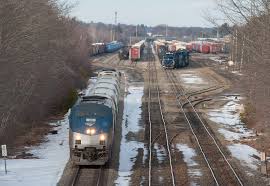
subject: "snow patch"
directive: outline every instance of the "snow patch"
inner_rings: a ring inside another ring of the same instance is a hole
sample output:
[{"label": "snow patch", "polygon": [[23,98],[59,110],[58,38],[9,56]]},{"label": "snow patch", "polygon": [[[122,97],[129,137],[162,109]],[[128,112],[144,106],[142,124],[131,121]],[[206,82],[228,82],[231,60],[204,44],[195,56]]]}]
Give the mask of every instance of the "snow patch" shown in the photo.
[{"label": "snow patch", "polygon": [[164,147],[164,146],[157,143],[154,144],[154,149],[156,153],[156,156],[158,160],[159,164],[161,164],[167,157],[167,152]]},{"label": "snow patch", "polygon": [[180,74],[180,76],[184,83],[189,84],[203,84],[205,83],[202,78],[201,78],[195,74],[187,73],[183,74]]},{"label": "snow patch", "polygon": [[118,177],[114,184],[117,185],[130,185],[131,176],[133,171],[132,170],[135,161],[140,149],[142,149],[144,154],[143,160],[145,164],[147,156],[147,147],[145,147],[144,143],[128,140],[128,133],[133,132],[131,133],[136,133],[144,129],[140,126],[139,122],[141,118],[142,110],[141,111],[143,93],[144,87],[134,87],[131,86],[126,90],[130,93],[125,97],[124,108],[123,118],[122,125],[122,137],[120,147],[120,151]]},{"label": "snow patch", "polygon": [[258,157],[260,157],[260,152],[253,148],[247,145],[243,144],[232,144],[234,145],[229,145],[228,148],[230,151],[233,157],[234,157],[240,161],[243,166],[247,166],[255,170],[257,170],[259,165],[259,160],[258,160],[253,157],[254,155]]},{"label": "snow patch", "polygon": [[188,175],[192,177],[201,177],[202,175],[202,173],[200,169],[198,169],[198,166],[199,164],[195,162],[193,158],[197,155],[194,149],[190,148],[188,145],[184,144],[176,144],[176,148],[181,152],[183,153],[185,163],[187,164],[188,168]]},{"label": "snow patch", "polygon": [[209,118],[212,121],[220,125],[222,128],[218,129],[218,132],[223,135],[226,140],[231,141],[236,140],[240,140],[244,138],[248,138],[256,136],[255,133],[251,130],[246,128],[244,124],[244,123],[241,122],[240,117],[240,113],[241,113],[243,109],[243,104],[242,106],[239,102],[241,98],[236,99],[233,97],[228,97],[225,99],[229,101],[223,106],[219,109],[214,109],[208,112]]},{"label": "snow patch", "polygon": [[68,162],[69,156],[68,116],[68,112],[62,120],[51,124],[56,126],[58,126],[54,129],[58,131],[58,134],[54,135],[51,134],[46,137],[46,142],[37,147],[30,147],[28,153],[32,153],[32,154],[41,159],[17,159],[7,160],[8,175],[5,175],[4,170],[3,164],[4,164],[3,160],[0,161],[0,185],[11,186],[24,185],[33,186],[37,185],[41,186],[56,185],[61,177],[66,164]]}]

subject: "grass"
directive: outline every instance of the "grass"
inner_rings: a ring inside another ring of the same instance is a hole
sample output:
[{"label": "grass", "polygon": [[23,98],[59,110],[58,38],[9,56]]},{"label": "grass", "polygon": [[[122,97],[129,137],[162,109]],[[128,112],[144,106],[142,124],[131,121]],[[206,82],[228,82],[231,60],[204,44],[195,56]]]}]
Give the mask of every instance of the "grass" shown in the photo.
[{"label": "grass", "polygon": [[248,125],[254,122],[256,112],[256,108],[251,104],[253,103],[248,102],[250,103],[248,103],[244,106],[244,110],[241,114],[240,112],[240,118],[241,122],[242,122]]}]

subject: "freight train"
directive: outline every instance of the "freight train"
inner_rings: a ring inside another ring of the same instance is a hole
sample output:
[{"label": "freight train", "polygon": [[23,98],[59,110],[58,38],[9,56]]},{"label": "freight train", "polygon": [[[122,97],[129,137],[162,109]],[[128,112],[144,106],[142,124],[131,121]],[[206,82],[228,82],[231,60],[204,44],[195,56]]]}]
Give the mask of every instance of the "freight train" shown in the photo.
[{"label": "freight train", "polygon": [[76,165],[103,165],[107,163],[111,156],[113,140],[114,140],[114,131],[117,119],[120,90],[120,83],[121,73],[112,69],[110,70],[105,70],[98,73],[96,82],[92,89],[85,95],[81,96],[72,108],[69,116],[70,134],[70,153],[71,161]]},{"label": "freight train", "polygon": [[120,60],[128,60],[129,58],[129,48],[130,47],[126,46],[122,48],[121,48],[118,53],[118,55]]},{"label": "freight train", "polygon": [[189,52],[187,50],[183,49],[182,49],[175,52],[169,52],[165,54],[161,60],[161,63],[164,68],[169,68],[173,69],[174,68],[176,69],[185,67],[189,65]]},{"label": "freight train", "polygon": [[189,57],[189,52],[190,51],[186,50],[186,43],[177,41],[171,41],[157,40],[159,41],[154,41],[154,48],[156,52],[157,53],[161,63],[164,68],[181,68],[185,67],[189,65],[190,55]]},{"label": "freight train", "polygon": [[212,53],[210,54],[222,53],[220,52],[226,53],[225,48],[227,47],[226,43],[215,42],[203,41],[194,41],[188,44],[187,45],[187,49],[190,51],[206,54]]},{"label": "freight train", "polygon": [[91,44],[89,50],[90,56],[93,56],[105,53],[111,53],[116,51],[120,49],[124,46],[122,42],[114,41],[113,42],[107,43],[95,43]]}]

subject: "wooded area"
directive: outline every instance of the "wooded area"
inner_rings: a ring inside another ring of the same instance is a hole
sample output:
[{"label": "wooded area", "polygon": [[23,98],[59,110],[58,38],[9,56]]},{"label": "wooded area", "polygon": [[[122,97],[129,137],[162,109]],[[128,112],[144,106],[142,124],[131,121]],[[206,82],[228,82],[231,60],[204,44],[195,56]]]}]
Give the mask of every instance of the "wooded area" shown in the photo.
[{"label": "wooded area", "polygon": [[85,27],[75,20],[67,17],[69,7],[64,4],[60,4],[55,0],[0,0],[0,104],[0,139],[1,143],[11,143],[17,135],[28,132],[31,127],[39,125],[51,115],[54,115],[60,112],[65,112],[70,105],[76,98],[76,89],[84,86],[90,69],[87,63],[88,45],[90,39],[87,32],[87,27]]},{"label": "wooded area", "polygon": [[248,124],[255,126],[260,130],[269,130],[270,118],[270,103],[269,99],[270,93],[270,65],[269,67],[270,59],[270,0],[233,0],[227,1],[221,0],[217,0],[219,9],[224,15],[228,22],[233,25],[232,36],[232,49],[231,58],[235,65],[235,69],[243,73],[244,75],[242,83],[247,90],[248,100],[246,108],[248,112],[247,118]]}]

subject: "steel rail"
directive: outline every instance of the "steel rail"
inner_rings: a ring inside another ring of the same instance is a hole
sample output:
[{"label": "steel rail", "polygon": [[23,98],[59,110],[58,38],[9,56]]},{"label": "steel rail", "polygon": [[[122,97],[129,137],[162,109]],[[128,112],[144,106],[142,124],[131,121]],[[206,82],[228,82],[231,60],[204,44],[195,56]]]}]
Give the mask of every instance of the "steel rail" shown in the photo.
[{"label": "steel rail", "polygon": [[174,88],[174,91],[178,102],[181,107],[182,112],[183,112],[193,134],[201,151],[208,166],[215,181],[218,186],[219,184],[215,175],[212,167],[211,167],[206,155],[205,154],[203,150],[199,140],[196,134],[195,133],[190,121],[187,116],[184,110],[183,104],[180,102],[179,98],[179,94],[189,103],[193,111],[196,115],[203,127],[207,133],[214,143],[218,150],[221,155],[227,164],[230,168],[238,182],[241,186],[243,186],[243,184],[240,178],[230,163],[221,149],[213,135],[210,132],[207,128],[205,124],[202,120],[200,116],[195,108],[189,99],[186,95],[185,91],[182,88],[180,93],[179,87],[176,84],[176,83],[169,74],[172,74],[173,73],[172,70],[169,70],[170,73],[166,70],[165,71],[165,72],[167,76],[170,80]]},{"label": "steel rail", "polygon": [[[152,83],[157,83],[156,84],[157,97],[159,106],[159,110],[161,117],[163,125],[164,132],[166,141],[166,148],[168,153],[168,157],[170,166],[170,172],[172,181],[172,185],[175,186],[175,178],[173,169],[171,153],[170,149],[170,145],[168,136],[167,125],[165,120],[164,117],[161,101],[160,95],[160,91],[158,83],[157,73],[156,64],[156,60],[155,60],[152,62],[149,61],[148,67],[149,73],[149,97],[151,98],[151,90],[150,86],[151,82],[150,79],[151,75],[153,77],[152,81]],[[149,186],[151,185],[151,172],[152,170],[151,166],[152,146],[152,140],[150,140],[150,144],[149,155]],[[148,109],[149,119],[149,123],[151,126],[152,128],[151,115],[151,110],[150,105],[151,103],[151,99],[149,99],[148,100]],[[154,73],[154,77],[153,74],[151,74],[151,63],[153,63],[153,66],[152,73]],[[150,134],[149,134],[151,137],[152,139],[152,129],[150,129]],[[154,82],[154,78],[155,76],[155,82]]]}]

